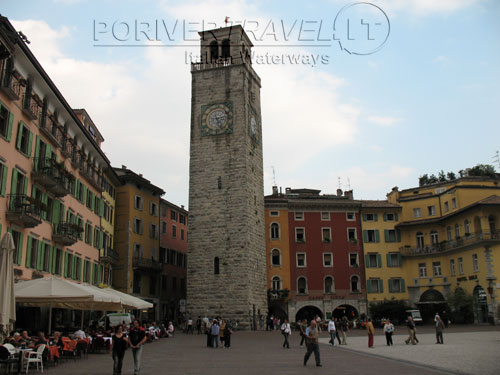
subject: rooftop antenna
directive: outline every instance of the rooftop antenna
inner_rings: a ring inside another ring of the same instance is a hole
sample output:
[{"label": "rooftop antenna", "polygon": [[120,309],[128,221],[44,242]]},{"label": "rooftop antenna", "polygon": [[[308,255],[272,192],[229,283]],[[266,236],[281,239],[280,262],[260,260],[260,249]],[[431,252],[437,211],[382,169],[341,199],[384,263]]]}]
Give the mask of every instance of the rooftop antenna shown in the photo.
[{"label": "rooftop antenna", "polygon": [[497,166],[500,172],[500,155],[498,150],[497,150],[493,158],[494,159],[493,162],[496,163]]},{"label": "rooftop antenna", "polygon": [[341,186],[341,178],[339,175],[338,180],[338,189],[339,189],[343,188]]},{"label": "rooftop antenna", "polygon": [[350,180],[349,177],[347,178],[348,190],[351,190]]},{"label": "rooftop antenna", "polygon": [[273,186],[277,186],[276,183],[275,170],[274,166],[271,166],[273,175]]}]

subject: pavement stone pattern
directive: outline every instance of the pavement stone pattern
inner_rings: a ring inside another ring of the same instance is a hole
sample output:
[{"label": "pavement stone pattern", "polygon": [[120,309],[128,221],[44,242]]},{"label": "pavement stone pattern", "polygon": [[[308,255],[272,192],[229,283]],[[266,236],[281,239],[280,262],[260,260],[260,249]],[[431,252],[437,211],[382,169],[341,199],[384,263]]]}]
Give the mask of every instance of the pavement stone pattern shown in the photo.
[{"label": "pavement stone pattern", "polygon": [[[436,337],[432,329],[427,329],[422,333],[417,332],[417,337],[419,341],[418,345],[404,344],[408,336],[404,327],[400,327],[393,337],[393,346],[387,346],[385,336],[379,332],[375,335],[374,348],[368,348],[368,340],[367,336],[348,337],[348,345],[339,347],[343,350],[361,353],[372,357],[385,358],[401,361],[401,363],[413,363],[454,373],[481,375],[500,375],[500,363],[498,359],[500,352],[500,332],[496,329],[491,331],[485,330],[477,332],[450,332],[444,331],[444,345],[436,344]],[[321,343],[328,344],[329,339],[321,338]]]},{"label": "pavement stone pattern", "polygon": [[[381,329],[377,329],[374,349],[367,349],[367,338],[364,331],[356,330],[349,333],[347,346],[329,347],[327,334],[323,332],[320,339],[321,360],[323,367],[316,367],[313,355],[305,368],[302,363],[306,347],[299,347],[300,336],[294,331],[290,337],[291,349],[282,349],[283,337],[279,331],[268,332],[262,331],[257,332],[237,331],[232,335],[232,347],[228,349],[218,349],[206,348],[206,335],[186,335],[178,332],[173,338],[159,340],[144,347],[142,359],[143,364],[141,374],[205,374],[209,375],[238,374],[257,374],[261,375],[274,374],[327,374],[340,373],[344,375],[357,374],[383,375],[392,374],[404,375],[473,374],[489,375],[499,373],[500,333],[498,328],[491,329],[483,328],[478,331],[452,329],[444,334],[445,345],[436,345],[432,329],[420,330],[418,337],[421,343],[415,346],[403,344],[406,337],[404,327],[398,327],[393,346],[387,347]],[[90,354],[88,358],[74,361],[70,360],[54,368],[49,366],[47,373],[56,375],[63,374],[79,375],[96,374],[112,374],[112,357],[108,354]],[[133,363],[131,350],[127,350],[124,361],[123,375],[133,374]]]}]

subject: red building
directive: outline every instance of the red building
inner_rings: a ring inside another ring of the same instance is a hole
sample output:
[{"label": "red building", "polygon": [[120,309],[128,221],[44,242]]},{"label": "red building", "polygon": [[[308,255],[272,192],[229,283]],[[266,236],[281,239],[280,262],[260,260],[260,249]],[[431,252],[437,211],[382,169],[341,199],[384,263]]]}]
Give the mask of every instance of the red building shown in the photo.
[{"label": "red building", "polygon": [[[332,315],[339,317],[346,315],[351,318],[366,312],[366,297],[364,269],[364,260],[361,237],[360,211],[361,203],[353,200],[352,190],[342,194],[342,190],[337,190],[337,195],[320,194],[320,190],[287,188],[285,194],[281,194],[283,199],[287,202],[290,270],[290,280],[291,288],[285,308],[290,321],[317,316],[328,318]],[[279,194],[276,189],[273,195],[266,197],[266,201],[274,201]]]},{"label": "red building", "polygon": [[162,264],[161,278],[160,317],[163,320],[179,321],[183,317],[186,295],[186,277],[187,257],[188,213],[183,206],[179,207],[161,198],[160,205],[160,246],[159,259]]}]

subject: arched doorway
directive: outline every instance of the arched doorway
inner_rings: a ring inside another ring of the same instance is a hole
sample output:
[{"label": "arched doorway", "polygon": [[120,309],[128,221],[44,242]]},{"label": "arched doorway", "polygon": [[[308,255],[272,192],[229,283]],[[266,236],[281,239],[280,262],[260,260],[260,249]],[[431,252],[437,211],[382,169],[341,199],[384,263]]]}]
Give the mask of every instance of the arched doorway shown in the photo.
[{"label": "arched doorway", "polygon": [[318,307],[309,305],[301,308],[296,314],[295,321],[297,322],[300,320],[307,319],[307,321],[310,321],[317,316],[319,316],[322,320],[324,316],[322,312]]},{"label": "arched doorway", "polygon": [[443,314],[443,311],[448,311],[449,309],[446,301],[442,293],[435,289],[429,289],[421,295],[420,300],[416,304],[419,309],[421,313],[422,318],[424,322],[432,322],[436,313]]},{"label": "arched doorway", "polygon": [[284,319],[288,319],[288,315],[281,306],[275,305],[270,305],[269,308],[269,315],[280,319],[280,321],[283,321]]},{"label": "arched doorway", "polygon": [[343,304],[345,305],[341,305],[334,309],[333,313],[332,314],[334,318],[341,319],[345,316],[350,320],[357,318],[359,314],[358,313],[357,309],[352,306],[353,305]]},{"label": "arched doorway", "polygon": [[484,289],[478,284],[474,289],[473,293],[475,304],[477,318],[479,323],[488,323],[488,308],[487,295]]}]

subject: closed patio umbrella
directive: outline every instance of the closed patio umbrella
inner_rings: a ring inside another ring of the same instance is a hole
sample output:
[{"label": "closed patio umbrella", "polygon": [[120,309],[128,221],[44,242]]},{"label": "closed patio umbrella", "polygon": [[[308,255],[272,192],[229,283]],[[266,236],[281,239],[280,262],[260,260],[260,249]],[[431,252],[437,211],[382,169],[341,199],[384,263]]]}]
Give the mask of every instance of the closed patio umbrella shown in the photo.
[{"label": "closed patio umbrella", "polygon": [[3,324],[9,332],[9,325],[14,323],[16,319],[15,303],[14,284],[13,259],[15,247],[14,241],[11,233],[6,233],[3,238],[0,244],[0,324]]}]

